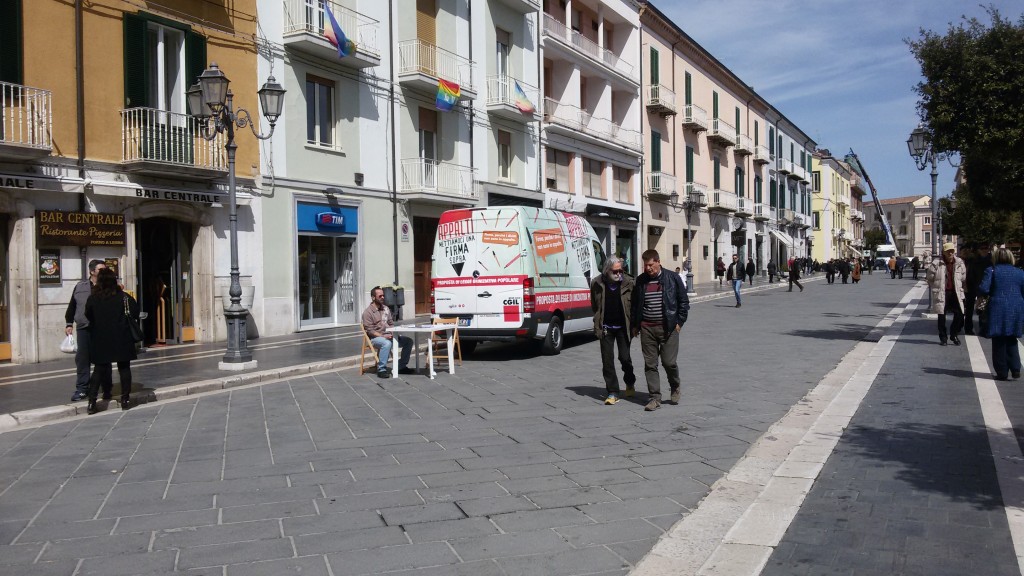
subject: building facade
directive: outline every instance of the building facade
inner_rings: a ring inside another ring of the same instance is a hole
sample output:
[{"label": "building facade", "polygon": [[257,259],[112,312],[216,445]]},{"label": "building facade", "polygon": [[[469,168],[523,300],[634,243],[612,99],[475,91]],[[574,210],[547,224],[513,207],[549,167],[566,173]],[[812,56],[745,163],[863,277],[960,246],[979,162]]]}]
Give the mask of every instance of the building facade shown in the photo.
[{"label": "building facade", "polygon": [[854,246],[855,240],[852,180],[855,174],[846,163],[831,156],[827,150],[819,150],[814,153],[812,159],[812,220],[813,244],[812,258],[818,262],[855,257],[860,255]]}]

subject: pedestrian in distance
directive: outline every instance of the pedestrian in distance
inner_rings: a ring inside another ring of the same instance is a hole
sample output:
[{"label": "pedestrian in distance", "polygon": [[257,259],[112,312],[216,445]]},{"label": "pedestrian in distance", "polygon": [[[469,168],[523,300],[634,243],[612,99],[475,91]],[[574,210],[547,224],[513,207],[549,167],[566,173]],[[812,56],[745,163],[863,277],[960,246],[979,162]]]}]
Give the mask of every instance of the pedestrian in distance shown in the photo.
[{"label": "pedestrian in distance", "polygon": [[659,357],[665,370],[671,392],[670,401],[678,405],[680,398],[680,381],[677,360],[679,344],[679,334],[688,317],[689,301],[678,275],[662,272],[659,255],[656,250],[650,249],[641,254],[645,271],[637,278],[632,300],[632,311],[631,328],[634,336],[640,335],[649,395],[649,400],[645,407],[646,412],[656,410],[661,406],[660,380],[658,366]]},{"label": "pedestrian in distance", "polygon": [[861,268],[861,263],[859,259],[854,259],[852,268],[851,273],[851,279],[853,284],[858,284],[861,278],[862,271]]},{"label": "pedestrian in distance", "polygon": [[767,272],[769,279],[770,284],[774,282],[774,278],[777,273],[777,266],[774,261],[770,260],[767,265]]},{"label": "pedestrian in distance", "polygon": [[[963,306],[964,296],[964,283],[966,279],[966,266],[962,259],[956,256],[954,243],[944,243],[942,257],[934,259],[926,270],[926,278],[931,291],[932,311],[938,315],[938,332],[941,346],[947,345],[947,340],[952,341],[957,347],[961,344],[958,335],[964,324]],[[953,320],[947,336],[946,313],[952,312]]]},{"label": "pedestrian in distance", "polygon": [[752,259],[753,258],[748,257],[747,263],[745,268],[745,272],[748,283],[752,286],[755,273],[756,273],[756,267]]},{"label": "pedestrian in distance", "polygon": [[[975,254],[964,257],[967,267],[967,272],[965,288],[964,329],[966,335],[975,335],[974,322],[974,316],[978,290],[987,268],[993,263],[989,253],[988,245],[978,245]],[[980,329],[978,333],[985,334]],[[979,317],[979,329],[981,322]]]},{"label": "pedestrian in distance", "polygon": [[918,280],[918,275],[921,265],[920,258],[916,256],[911,260],[911,265],[912,271],[913,277],[912,275],[913,280]]},{"label": "pedestrian in distance", "polygon": [[[384,305],[384,290],[379,286],[375,286],[370,292],[371,302],[363,314],[361,320],[364,329],[374,348],[378,349],[377,377],[384,379],[389,378],[391,373],[387,370],[387,362],[390,356],[393,345],[394,337],[388,329],[394,326],[394,322],[388,307]],[[407,336],[397,336],[401,353],[399,364],[399,374],[411,374],[415,372],[408,366],[413,344],[412,339]]]},{"label": "pedestrian in distance", "polygon": [[71,398],[72,402],[83,400],[87,398],[90,379],[90,355],[91,333],[88,320],[85,315],[85,306],[88,299],[96,282],[97,273],[101,270],[107,268],[103,260],[93,259],[88,264],[89,277],[75,284],[65,315],[66,326],[65,333],[68,337],[75,333],[77,348],[75,357],[76,371],[76,389]]},{"label": "pedestrian in distance", "polygon": [[741,307],[741,296],[740,292],[744,281],[744,265],[739,261],[739,256],[734,254],[727,270],[727,280],[731,283],[736,301],[736,308]]},{"label": "pedestrian in distance", "polygon": [[789,287],[788,291],[791,292],[794,284],[799,288],[802,293],[804,287],[800,284],[799,279],[800,278],[799,267],[790,266],[789,278]]},{"label": "pedestrian in distance", "polygon": [[726,269],[726,265],[723,260],[723,259],[720,255],[716,261],[715,268],[715,272],[716,276],[719,280],[721,287],[725,275]]},{"label": "pedestrian in distance", "polygon": [[624,396],[633,397],[636,379],[630,355],[631,329],[631,312],[633,292],[635,284],[633,279],[624,271],[622,259],[611,255],[605,262],[603,272],[591,283],[591,303],[594,314],[594,331],[599,340],[602,360],[602,371],[606,386],[605,405],[617,404],[620,394],[620,388],[614,363],[616,347],[626,387]]},{"label": "pedestrian in distance", "polygon": [[132,382],[130,362],[137,358],[136,344],[129,323],[138,322],[139,306],[133,297],[122,290],[113,271],[104,267],[97,272],[95,285],[85,304],[85,316],[91,331],[91,340],[89,348],[89,357],[95,369],[89,381],[87,413],[92,414],[97,412],[97,397],[100,387],[103,392],[102,399],[108,401],[112,399],[112,364],[116,362],[121,386],[120,406],[123,411],[131,408],[130,397]]},{"label": "pedestrian in distance", "polygon": [[841,277],[842,284],[847,284],[849,279],[850,273],[850,266],[848,261],[844,259],[838,261],[839,273]]},{"label": "pedestrian in distance", "polygon": [[891,275],[891,279],[896,279],[896,274],[897,262],[895,256],[891,256],[887,264]]},{"label": "pedestrian in distance", "polygon": [[1014,258],[1010,250],[1002,246],[993,251],[992,266],[986,269],[978,289],[980,294],[989,295],[988,312],[988,335],[991,339],[993,366],[996,380],[1006,380],[1009,375],[1018,380],[1021,375],[1021,363],[1018,340],[1024,333],[1024,271],[1016,268]]},{"label": "pedestrian in distance", "polygon": [[833,284],[835,276],[835,261],[831,259],[825,262],[824,269],[827,284]]}]

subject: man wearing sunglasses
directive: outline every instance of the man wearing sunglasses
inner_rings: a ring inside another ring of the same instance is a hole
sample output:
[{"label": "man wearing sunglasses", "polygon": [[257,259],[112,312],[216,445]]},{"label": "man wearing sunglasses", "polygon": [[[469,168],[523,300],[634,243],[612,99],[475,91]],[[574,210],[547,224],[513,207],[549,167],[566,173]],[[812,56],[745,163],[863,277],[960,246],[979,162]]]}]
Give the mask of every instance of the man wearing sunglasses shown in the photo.
[{"label": "man wearing sunglasses", "polygon": [[636,378],[630,355],[631,302],[634,285],[633,279],[625,273],[622,260],[613,255],[605,262],[603,273],[591,283],[591,302],[594,315],[594,331],[600,342],[603,375],[606,385],[607,395],[605,401],[605,405],[613,405],[618,402],[620,391],[619,384],[614,364],[614,354],[617,347],[626,387],[624,396],[629,397],[633,395]]}]

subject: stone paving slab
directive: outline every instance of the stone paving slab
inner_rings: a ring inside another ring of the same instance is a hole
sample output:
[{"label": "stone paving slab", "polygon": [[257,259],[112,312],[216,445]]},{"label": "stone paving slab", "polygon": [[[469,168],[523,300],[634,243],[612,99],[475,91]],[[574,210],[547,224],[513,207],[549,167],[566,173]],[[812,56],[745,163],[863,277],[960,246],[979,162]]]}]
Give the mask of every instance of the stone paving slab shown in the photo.
[{"label": "stone paving slab", "polygon": [[[54,563],[44,568],[63,574],[202,573],[253,574],[326,569],[333,574],[405,573],[430,574],[625,574],[654,545],[656,538],[691,510],[770,425],[799,401],[903,295],[908,284],[878,279],[855,286],[809,284],[803,294],[769,290],[745,294],[742,310],[716,300],[695,304],[681,341],[683,403],[645,414],[646,393],[606,407],[597,344],[588,338],[571,338],[561,356],[547,358],[510,345],[485,344],[455,372],[432,381],[417,375],[384,381],[345,369],[231,390],[0,434],[0,550],[95,538],[112,542],[101,557],[83,557],[77,573]],[[43,543],[44,526],[91,522],[102,529],[114,520],[114,530],[80,536],[81,524]],[[115,545],[120,537],[129,543],[145,534],[145,552]],[[18,573],[45,566],[19,557]],[[53,483],[38,489],[30,479],[48,478]],[[642,366],[638,345],[632,346],[634,364]]]}]

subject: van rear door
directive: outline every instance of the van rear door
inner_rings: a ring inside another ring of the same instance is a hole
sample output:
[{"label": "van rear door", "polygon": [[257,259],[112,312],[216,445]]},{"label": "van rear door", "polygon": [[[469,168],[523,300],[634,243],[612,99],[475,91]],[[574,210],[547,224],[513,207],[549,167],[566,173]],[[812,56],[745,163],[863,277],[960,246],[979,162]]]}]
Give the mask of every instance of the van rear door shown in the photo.
[{"label": "van rear door", "polygon": [[439,223],[433,258],[433,279],[435,314],[447,317],[458,316],[460,329],[516,329],[523,325],[524,241],[520,221],[520,208],[490,208],[485,209],[449,211],[443,214]]}]

